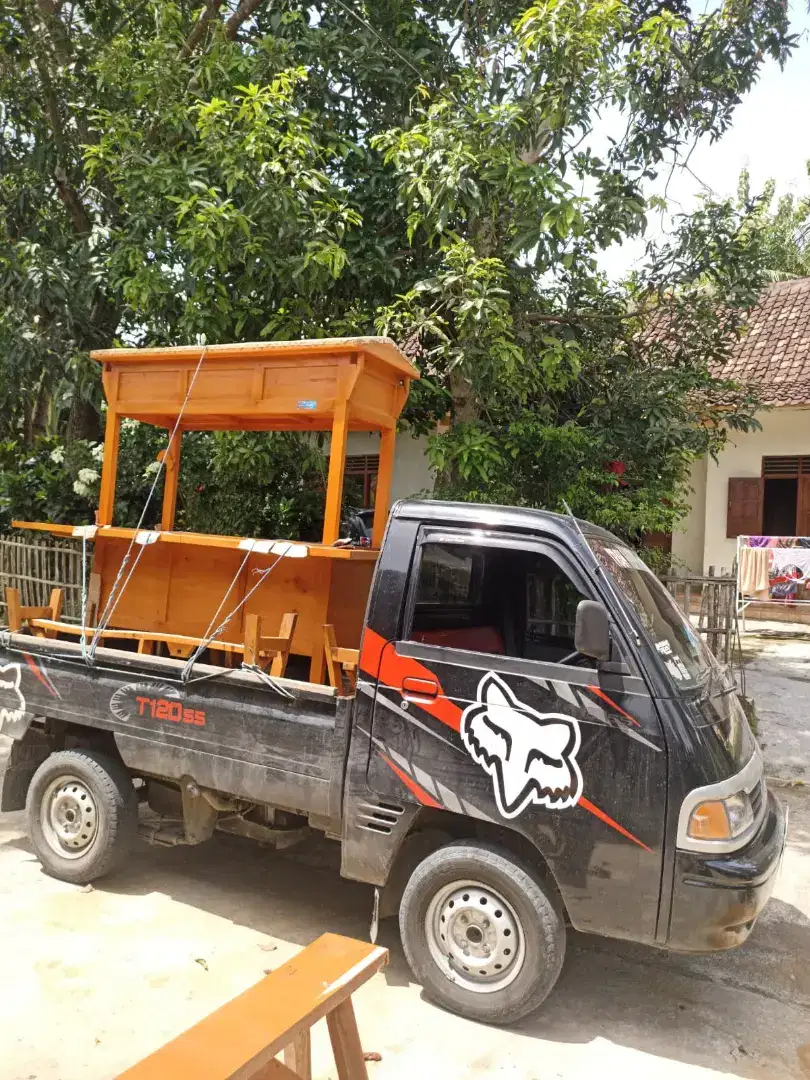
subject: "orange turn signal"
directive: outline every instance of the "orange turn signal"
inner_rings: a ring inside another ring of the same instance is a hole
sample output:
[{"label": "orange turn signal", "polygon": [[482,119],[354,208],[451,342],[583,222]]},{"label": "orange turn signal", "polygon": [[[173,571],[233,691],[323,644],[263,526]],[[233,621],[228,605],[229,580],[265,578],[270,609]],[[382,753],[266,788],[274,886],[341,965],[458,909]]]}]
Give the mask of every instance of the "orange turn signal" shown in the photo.
[{"label": "orange turn signal", "polygon": [[706,801],[699,804],[692,812],[689,823],[688,832],[690,838],[704,840],[727,840],[732,838],[731,829],[726,810],[722,801]]}]

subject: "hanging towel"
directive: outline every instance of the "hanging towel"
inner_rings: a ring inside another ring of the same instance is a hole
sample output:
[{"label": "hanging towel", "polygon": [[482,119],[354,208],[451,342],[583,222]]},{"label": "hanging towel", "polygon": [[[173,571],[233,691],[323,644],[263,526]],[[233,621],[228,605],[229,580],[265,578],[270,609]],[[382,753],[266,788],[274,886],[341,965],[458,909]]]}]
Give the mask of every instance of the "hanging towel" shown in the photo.
[{"label": "hanging towel", "polygon": [[754,547],[740,547],[740,566],[739,570],[740,592],[746,596],[751,596],[757,599],[769,599],[769,568],[773,549]]},{"label": "hanging towel", "polygon": [[782,548],[772,550],[772,571],[783,571],[796,566],[801,573],[802,578],[806,580],[810,577],[810,549],[804,548]]}]

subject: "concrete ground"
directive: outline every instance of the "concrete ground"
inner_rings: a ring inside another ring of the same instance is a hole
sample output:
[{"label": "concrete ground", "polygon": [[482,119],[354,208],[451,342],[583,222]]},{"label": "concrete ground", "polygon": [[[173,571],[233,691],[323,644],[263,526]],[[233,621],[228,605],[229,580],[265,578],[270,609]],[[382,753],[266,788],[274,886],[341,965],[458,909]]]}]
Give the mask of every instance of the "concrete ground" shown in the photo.
[{"label": "concrete ground", "polygon": [[[332,844],[308,853],[276,854],[235,838],[219,838],[197,848],[160,849],[140,846],[124,870],[86,891],[45,877],[25,838],[21,813],[0,818],[0,1080],[106,1080],[259,979],[325,930],[366,938],[371,907],[371,889],[338,878]],[[598,1076],[624,1076],[652,1080],[728,1077],[764,1080],[810,1076],[810,798],[800,790],[779,793],[791,806],[789,845],[775,895],[745,946],[735,952],[703,957],[670,956],[638,946],[571,933],[561,982],[540,1012],[510,1030],[491,1028],[456,1018],[427,1003],[410,977],[393,924],[384,923],[380,939],[391,949],[391,964],[355,997],[364,1049],[380,1053],[382,1061],[368,1065],[370,1080],[501,1077],[517,1080],[576,1080]],[[315,1029],[314,1072],[316,1080],[336,1076],[322,1023]]]},{"label": "concrete ground", "polygon": [[753,701],[758,719],[757,735],[764,752],[768,776],[791,782],[799,780],[810,783],[810,630],[809,626],[764,622],[753,622],[748,619],[746,632],[741,637],[745,666],[746,696]]}]

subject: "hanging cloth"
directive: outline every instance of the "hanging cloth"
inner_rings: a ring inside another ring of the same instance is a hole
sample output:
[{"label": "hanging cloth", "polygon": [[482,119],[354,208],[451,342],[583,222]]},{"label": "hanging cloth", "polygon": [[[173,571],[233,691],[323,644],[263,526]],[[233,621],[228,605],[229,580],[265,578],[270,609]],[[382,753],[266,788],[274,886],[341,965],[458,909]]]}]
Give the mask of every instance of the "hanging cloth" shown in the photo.
[{"label": "hanging cloth", "polygon": [[740,547],[740,566],[739,571],[740,593],[745,596],[750,596],[761,600],[768,599],[770,586],[769,575],[770,561],[775,549],[760,547],[746,547]]}]

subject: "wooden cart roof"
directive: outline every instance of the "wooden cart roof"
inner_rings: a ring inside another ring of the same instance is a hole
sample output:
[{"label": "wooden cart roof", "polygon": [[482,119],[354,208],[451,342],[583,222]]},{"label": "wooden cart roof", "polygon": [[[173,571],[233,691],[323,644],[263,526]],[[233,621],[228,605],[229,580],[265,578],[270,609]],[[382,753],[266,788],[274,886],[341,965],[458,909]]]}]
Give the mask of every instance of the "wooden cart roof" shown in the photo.
[{"label": "wooden cart roof", "polygon": [[237,361],[257,359],[293,358],[305,362],[308,358],[340,353],[357,352],[376,357],[392,368],[413,379],[419,379],[419,373],[392,339],[387,337],[355,337],[349,338],[307,339],[292,341],[273,341],[156,347],[99,349],[89,353],[93,359],[105,364],[122,365],[137,363],[161,364],[183,359],[197,361],[203,349],[211,360]]},{"label": "wooden cart roof", "polygon": [[183,429],[305,430],[330,430],[338,407],[344,402],[348,408],[347,426],[353,430],[384,430],[395,424],[405,402],[410,381],[420,374],[390,338],[384,337],[341,338],[95,350],[90,355],[103,365],[104,388],[110,408],[120,415],[162,426],[170,426],[181,412]]}]

